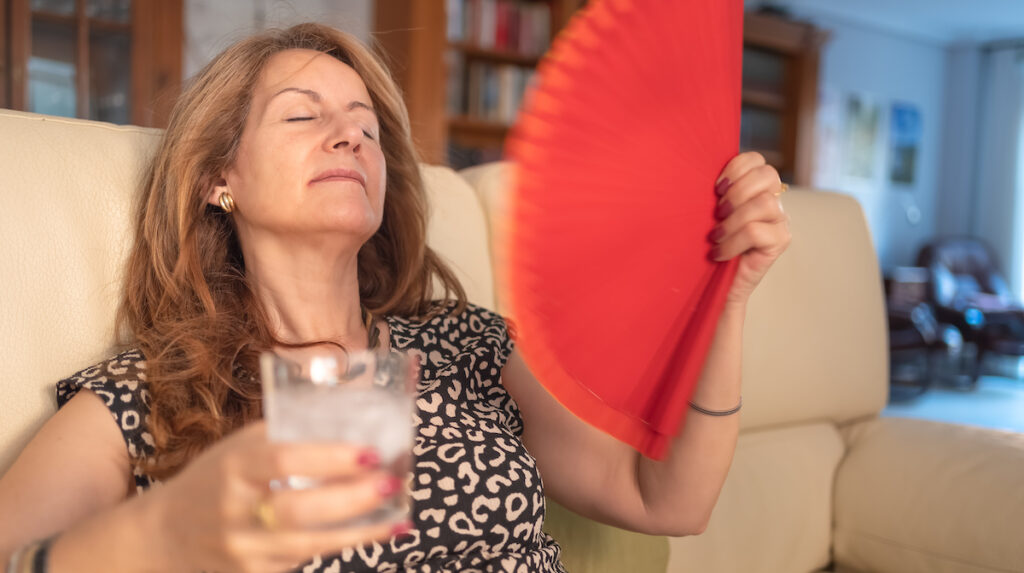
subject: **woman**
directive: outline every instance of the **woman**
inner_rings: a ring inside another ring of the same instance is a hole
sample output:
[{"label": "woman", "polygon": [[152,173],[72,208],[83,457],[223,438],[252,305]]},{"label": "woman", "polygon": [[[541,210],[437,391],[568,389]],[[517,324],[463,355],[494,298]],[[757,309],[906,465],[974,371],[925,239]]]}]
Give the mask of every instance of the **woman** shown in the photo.
[{"label": "woman", "polygon": [[[696,535],[705,527],[727,472],[738,432],[737,416],[691,416],[663,462],[652,461],[575,418],[547,394],[515,351],[501,317],[467,303],[457,280],[425,243],[425,200],[400,93],[378,60],[354,38],[323,26],[307,24],[242,40],[209,64],[180,98],[144,185],[120,315],[129,350],[58,383],[59,409],[0,481],[0,558],[31,564],[46,561],[50,571],[281,571],[304,565],[304,571],[561,570],[558,545],[542,531],[545,494],[586,516],[632,530],[655,534]],[[327,343],[348,349],[387,348],[416,353],[424,359],[417,415],[412,522],[355,527],[333,525],[374,508],[398,490],[397,481],[377,467],[375,452],[344,444],[272,444],[265,438],[255,361],[263,348]],[[693,401],[708,410],[730,410],[739,401],[741,332],[746,303],[756,284],[790,241],[776,172],[757,154],[741,154],[727,164],[714,190],[722,197],[710,256],[719,261],[741,256],[740,266]],[[331,485],[305,490],[270,490],[270,481],[288,474],[321,478]]]}]

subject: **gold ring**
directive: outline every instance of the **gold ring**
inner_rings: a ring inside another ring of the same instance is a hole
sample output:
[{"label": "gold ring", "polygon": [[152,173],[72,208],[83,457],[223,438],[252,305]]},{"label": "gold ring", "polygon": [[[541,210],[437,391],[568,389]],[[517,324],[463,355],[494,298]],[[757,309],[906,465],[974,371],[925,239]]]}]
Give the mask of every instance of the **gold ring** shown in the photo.
[{"label": "gold ring", "polygon": [[262,499],[254,508],[254,516],[263,528],[267,530],[274,530],[277,525],[274,509],[267,499]]},{"label": "gold ring", "polygon": [[782,182],[781,186],[780,191],[774,194],[777,197],[784,193],[788,190],[789,186],[788,184]]}]

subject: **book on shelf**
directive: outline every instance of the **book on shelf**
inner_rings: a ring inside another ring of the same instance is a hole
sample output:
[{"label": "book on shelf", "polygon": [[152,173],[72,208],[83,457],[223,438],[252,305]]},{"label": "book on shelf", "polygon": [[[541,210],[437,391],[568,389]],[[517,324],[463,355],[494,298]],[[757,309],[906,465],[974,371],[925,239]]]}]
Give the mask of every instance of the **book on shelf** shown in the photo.
[{"label": "book on shelf", "polygon": [[501,160],[503,156],[502,151],[500,147],[469,147],[450,142],[447,149],[448,159],[448,165],[456,170],[462,169],[484,163],[492,162]]},{"label": "book on shelf", "polygon": [[447,110],[449,115],[466,117],[471,119],[502,124],[510,124],[514,121],[528,87],[534,75],[534,69],[511,64],[499,64],[477,61],[471,61],[467,63],[463,55],[455,51],[450,51],[445,57],[448,61]]},{"label": "book on shelf", "polygon": [[548,49],[551,36],[551,5],[545,2],[516,0],[446,0],[447,39],[452,44],[465,44],[486,50],[507,51],[530,57],[538,57]]},{"label": "book on shelf", "polygon": [[466,81],[465,60],[461,53],[453,50],[447,50],[444,57],[446,68],[446,110],[448,115],[456,115],[465,114],[468,105],[466,101],[467,86]]}]

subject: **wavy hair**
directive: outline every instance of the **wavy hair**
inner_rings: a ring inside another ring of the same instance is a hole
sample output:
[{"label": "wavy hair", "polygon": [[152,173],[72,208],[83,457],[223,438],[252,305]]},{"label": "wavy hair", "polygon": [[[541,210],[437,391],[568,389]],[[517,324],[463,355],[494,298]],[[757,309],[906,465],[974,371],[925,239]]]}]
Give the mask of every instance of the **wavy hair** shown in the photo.
[{"label": "wavy hair", "polygon": [[[205,202],[209,192],[235,158],[258,78],[271,56],[288,49],[308,49],[325,53],[352,67],[364,81],[379,119],[381,143],[386,163],[386,191],[382,225],[358,252],[358,278],[361,303],[373,313],[427,318],[450,309],[453,314],[465,308],[466,294],[453,273],[426,244],[427,208],[425,191],[411,137],[408,114],[399,89],[381,61],[354,36],[319,24],[303,24],[286,29],[270,30],[239,41],[217,56],[193,79],[177,101],[156,154],[148,168],[137,208],[135,242],[128,258],[123,297],[116,321],[125,341],[144,352],[150,403],[148,427],[154,439],[155,453],[138,462],[145,472],[159,479],[169,477],[217,439],[262,415],[260,382],[255,377],[259,352],[278,344],[264,308],[246,274],[238,238],[228,216]],[[443,299],[456,301],[455,305],[432,305],[438,285]]]}]

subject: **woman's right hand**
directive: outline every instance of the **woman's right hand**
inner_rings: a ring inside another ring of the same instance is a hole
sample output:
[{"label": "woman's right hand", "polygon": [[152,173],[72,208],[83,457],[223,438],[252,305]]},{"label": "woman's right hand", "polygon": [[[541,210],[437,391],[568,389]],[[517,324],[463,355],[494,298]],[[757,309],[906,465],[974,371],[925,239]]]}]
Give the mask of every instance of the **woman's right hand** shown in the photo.
[{"label": "woman's right hand", "polygon": [[[238,431],[202,453],[171,480],[145,494],[154,505],[158,530],[155,539],[172,571],[277,572],[294,569],[317,554],[337,553],[344,548],[382,540],[410,529],[409,522],[345,528],[332,525],[367,512],[400,491],[401,481],[377,467],[376,455],[372,451],[353,445],[318,443],[269,443],[264,422],[255,423]],[[308,489],[270,490],[270,481],[296,475],[325,481],[325,485]],[[273,529],[269,529],[258,519],[256,508],[265,501],[274,517]]]}]

